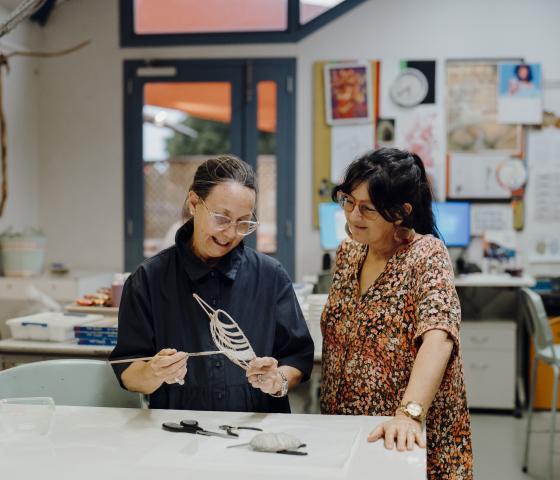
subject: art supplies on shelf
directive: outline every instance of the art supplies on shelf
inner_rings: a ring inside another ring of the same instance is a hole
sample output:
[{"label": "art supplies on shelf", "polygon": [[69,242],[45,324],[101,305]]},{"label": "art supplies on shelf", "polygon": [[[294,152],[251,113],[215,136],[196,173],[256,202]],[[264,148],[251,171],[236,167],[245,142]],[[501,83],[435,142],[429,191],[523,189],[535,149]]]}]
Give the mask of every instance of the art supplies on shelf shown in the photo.
[{"label": "art supplies on shelf", "polygon": [[74,338],[74,327],[77,325],[86,325],[104,318],[100,315],[93,315],[73,313],[47,312],[11,319],[6,322],[10,329],[13,338],[23,340],[35,340],[63,342]]},{"label": "art supplies on shelf", "polygon": [[89,322],[82,324],[78,324],[74,326],[74,337],[79,345],[117,345],[118,325],[116,318],[109,318],[107,319],[100,319],[95,322]]}]

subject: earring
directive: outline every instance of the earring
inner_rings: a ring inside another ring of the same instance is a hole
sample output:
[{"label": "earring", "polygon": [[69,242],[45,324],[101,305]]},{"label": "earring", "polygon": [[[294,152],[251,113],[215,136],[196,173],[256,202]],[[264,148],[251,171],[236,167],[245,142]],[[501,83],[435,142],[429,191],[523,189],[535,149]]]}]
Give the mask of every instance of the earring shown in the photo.
[{"label": "earring", "polygon": [[411,243],[414,238],[416,232],[413,228],[399,227],[395,229],[394,238],[396,241],[405,245]]}]

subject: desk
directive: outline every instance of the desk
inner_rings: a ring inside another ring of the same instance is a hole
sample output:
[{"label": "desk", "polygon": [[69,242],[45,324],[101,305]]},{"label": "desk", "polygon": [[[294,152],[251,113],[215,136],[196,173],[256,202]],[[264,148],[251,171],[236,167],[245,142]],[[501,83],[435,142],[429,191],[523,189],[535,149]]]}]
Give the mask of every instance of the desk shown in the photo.
[{"label": "desk", "polygon": [[521,277],[516,277],[506,274],[492,274],[475,273],[471,274],[462,274],[455,277],[455,287],[479,287],[510,288],[531,287],[536,284],[536,280],[532,276],[524,275]]},{"label": "desk", "polygon": [[[366,441],[367,433],[387,417],[299,415],[128,409],[59,406],[56,410],[53,425],[48,436],[25,440],[15,440],[5,433],[0,433],[0,464],[3,478],[58,480],[79,478],[83,480],[116,479],[152,480],[156,478],[222,480],[351,479],[397,479],[418,480],[425,479],[426,463],[425,450],[417,448],[408,452],[387,451],[382,442],[370,443]],[[241,431],[239,440],[162,431],[161,424],[166,421],[178,421],[182,419],[196,419],[207,430],[217,430],[220,424],[261,426],[265,431],[293,433],[306,444],[307,457],[254,452],[245,447],[229,448],[225,446],[245,443],[255,432]]]},{"label": "desk", "polygon": [[106,360],[114,347],[112,346],[102,346],[78,345],[74,341],[62,342],[29,341],[27,340],[5,339],[0,341],[0,370],[6,368],[8,364],[21,363],[62,358],[74,358],[99,359]]},{"label": "desk", "polygon": [[[511,361],[515,367],[514,392],[513,410],[515,415],[519,417],[525,404],[525,393],[527,381],[526,370],[526,341],[525,328],[518,303],[517,290],[523,287],[533,287],[536,283],[535,279],[530,276],[515,277],[505,274],[491,274],[473,273],[475,274],[459,275],[455,278],[455,282],[461,303],[463,323],[469,322],[469,327],[473,327],[478,322],[484,322],[490,320],[509,320],[510,324],[516,323],[515,339],[512,332]],[[469,353],[464,347],[463,354],[466,370]],[[504,339],[508,333],[508,325],[504,322]],[[494,337],[490,337],[488,333],[484,333],[483,338],[494,338],[500,332],[496,331]],[[478,352],[469,352],[476,359]],[[472,407],[488,408],[480,405],[472,405]],[[488,352],[492,349],[492,345],[488,344]],[[500,382],[493,382],[494,386]],[[489,376],[491,368],[487,373]],[[485,362],[477,361],[481,364]]]}]

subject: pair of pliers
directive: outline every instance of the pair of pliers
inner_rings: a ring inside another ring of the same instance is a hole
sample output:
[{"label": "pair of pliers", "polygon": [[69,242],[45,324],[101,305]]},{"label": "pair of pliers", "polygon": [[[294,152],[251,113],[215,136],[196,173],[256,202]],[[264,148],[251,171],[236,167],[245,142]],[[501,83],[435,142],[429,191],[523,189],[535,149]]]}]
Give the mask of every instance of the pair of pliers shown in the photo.
[{"label": "pair of pliers", "polygon": [[234,430],[242,430],[240,429],[258,431],[264,431],[260,428],[257,427],[239,426],[221,425],[218,427],[222,430],[225,430],[229,436],[235,437],[239,437],[239,434],[234,432]]},{"label": "pair of pliers", "polygon": [[233,437],[226,433],[216,432],[206,430],[201,427],[196,420],[182,420],[179,424],[174,422],[166,422],[162,424],[162,428],[167,431],[188,433],[201,435],[208,436],[214,436],[231,439]]}]

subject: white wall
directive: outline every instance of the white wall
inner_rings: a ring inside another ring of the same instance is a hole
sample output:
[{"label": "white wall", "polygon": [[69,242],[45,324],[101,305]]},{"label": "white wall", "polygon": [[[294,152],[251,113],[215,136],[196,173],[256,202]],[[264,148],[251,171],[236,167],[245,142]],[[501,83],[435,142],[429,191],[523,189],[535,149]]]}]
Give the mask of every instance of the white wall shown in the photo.
[{"label": "white wall", "polygon": [[[244,45],[154,49],[118,49],[118,6],[116,0],[71,0],[56,9],[47,27],[46,48],[61,48],[88,38],[93,40],[93,45],[75,55],[41,62],[40,138],[41,158],[41,218],[49,239],[49,260],[60,259],[75,267],[102,267],[120,269],[123,263],[123,205],[122,60],[132,58],[207,58],[292,56],[298,58],[296,151],[297,157],[297,276],[317,271],[320,265],[318,233],[311,228],[312,142],[312,63],[318,60],[364,58],[393,62],[400,59],[437,59],[441,75],[445,58],[520,57],[543,64],[545,80],[560,78],[560,28],[560,3],[556,0],[494,0],[490,2],[483,0],[462,1],[440,0],[370,0],[297,44]],[[547,104],[560,111],[560,94],[548,91]]]},{"label": "white wall", "polygon": [[[22,57],[12,57],[9,61],[9,74],[3,69],[3,83],[4,111],[7,124],[8,174],[8,197],[3,216],[0,219],[0,233],[11,226],[15,229],[22,229],[28,227],[39,227],[39,205],[40,193],[39,170],[39,114],[38,110],[39,88],[38,60]],[[39,28],[26,21],[0,40],[0,51],[7,53],[18,50],[35,48],[39,43],[42,33]],[[4,7],[0,7],[0,19],[7,18],[8,12]]]}]

